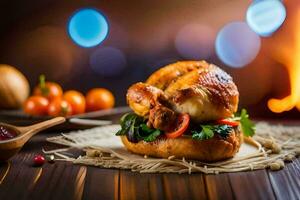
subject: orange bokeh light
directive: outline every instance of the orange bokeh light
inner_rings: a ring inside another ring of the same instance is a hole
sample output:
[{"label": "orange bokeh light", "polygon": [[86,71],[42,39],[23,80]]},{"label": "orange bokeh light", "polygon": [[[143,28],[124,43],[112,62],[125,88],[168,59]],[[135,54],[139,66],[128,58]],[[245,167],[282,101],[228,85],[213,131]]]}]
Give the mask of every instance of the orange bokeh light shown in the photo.
[{"label": "orange bokeh light", "polygon": [[300,27],[296,25],[298,25],[300,21],[300,12],[298,12],[296,23],[295,25],[296,29],[295,35],[296,35],[294,48],[291,48],[289,53],[285,54],[285,52],[280,52],[283,54],[287,55],[285,59],[285,63],[288,71],[290,84],[291,88],[291,94],[288,96],[282,99],[273,99],[273,98],[268,101],[268,107],[272,112],[279,113],[293,109],[295,106],[300,112]]}]

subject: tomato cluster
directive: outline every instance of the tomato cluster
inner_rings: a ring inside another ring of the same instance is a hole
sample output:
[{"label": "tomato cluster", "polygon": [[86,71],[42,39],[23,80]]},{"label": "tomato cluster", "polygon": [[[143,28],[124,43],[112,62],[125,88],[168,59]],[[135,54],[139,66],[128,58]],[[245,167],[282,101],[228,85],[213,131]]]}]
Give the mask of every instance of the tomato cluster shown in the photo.
[{"label": "tomato cluster", "polygon": [[59,84],[52,82],[46,82],[44,76],[40,76],[40,82],[34,89],[33,95],[28,98],[25,103],[23,108],[24,112],[30,115],[39,116],[43,115],[56,116],[68,116],[93,111],[112,108],[114,106],[115,100],[113,94],[109,90],[102,88],[95,88],[90,90],[85,96],[80,92],[75,90],[71,90],[64,92],[62,88]]}]

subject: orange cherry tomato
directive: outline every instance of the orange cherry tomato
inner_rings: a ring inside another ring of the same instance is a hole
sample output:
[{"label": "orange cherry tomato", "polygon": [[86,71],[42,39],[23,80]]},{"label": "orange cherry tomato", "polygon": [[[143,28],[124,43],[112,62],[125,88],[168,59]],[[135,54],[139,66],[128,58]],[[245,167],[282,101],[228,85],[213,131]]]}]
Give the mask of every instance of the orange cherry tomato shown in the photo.
[{"label": "orange cherry tomato", "polygon": [[57,98],[50,103],[48,107],[48,115],[53,116],[68,116],[72,115],[72,108],[70,104],[65,100]]},{"label": "orange cherry tomato", "polygon": [[85,103],[85,98],[80,92],[73,90],[68,90],[70,91],[65,92],[63,96],[64,101],[65,100],[71,105],[72,109],[72,114],[80,114],[85,112],[86,102]]},{"label": "orange cherry tomato", "polygon": [[41,75],[40,77],[40,81],[39,85],[37,85],[34,89],[34,90],[33,94],[39,96],[43,96],[50,100],[51,101],[55,99],[55,98],[62,97],[63,93],[61,86],[54,82],[45,82],[45,76]]},{"label": "orange cherry tomato", "polygon": [[115,103],[115,99],[113,95],[109,90],[102,88],[94,88],[87,93],[86,97],[86,101],[87,111],[94,111],[104,109],[108,109],[113,107]]},{"label": "orange cherry tomato", "polygon": [[220,119],[222,120],[217,120],[217,124],[220,124],[229,125],[234,127],[239,125],[239,122],[230,120],[228,119]]},{"label": "orange cherry tomato", "polygon": [[174,131],[165,133],[166,137],[169,138],[175,138],[179,137],[184,134],[184,133],[187,129],[189,126],[190,120],[190,116],[187,114],[180,114],[177,119],[177,122],[176,127]]},{"label": "orange cherry tomato", "polygon": [[40,96],[31,96],[25,101],[24,108],[24,112],[30,115],[38,116],[43,115],[47,115],[47,113],[49,102],[47,98]]}]

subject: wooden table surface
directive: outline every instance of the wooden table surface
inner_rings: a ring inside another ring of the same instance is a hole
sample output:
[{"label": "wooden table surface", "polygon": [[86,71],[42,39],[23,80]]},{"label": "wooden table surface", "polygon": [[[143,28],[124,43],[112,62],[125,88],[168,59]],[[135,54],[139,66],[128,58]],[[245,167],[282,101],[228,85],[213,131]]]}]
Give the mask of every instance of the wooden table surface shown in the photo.
[{"label": "wooden table surface", "polygon": [[194,174],[190,175],[182,174],[144,174],[134,173],[127,170],[105,169],[100,168],[83,166],[65,162],[47,163],[41,168],[31,166],[34,155],[41,153],[42,148],[49,149],[53,148],[54,144],[46,143],[45,138],[59,133],[41,133],[30,140],[19,153],[8,163],[0,165],[0,199],[6,200],[15,199],[36,199],[40,200],[53,199],[57,200],[60,199],[66,200],[71,199],[87,199],[87,200],[100,199],[194,199],[288,199],[287,200],[300,199],[300,159],[298,158],[291,163],[287,163],[285,168],[279,171],[261,170],[247,172],[229,173],[214,175]]}]

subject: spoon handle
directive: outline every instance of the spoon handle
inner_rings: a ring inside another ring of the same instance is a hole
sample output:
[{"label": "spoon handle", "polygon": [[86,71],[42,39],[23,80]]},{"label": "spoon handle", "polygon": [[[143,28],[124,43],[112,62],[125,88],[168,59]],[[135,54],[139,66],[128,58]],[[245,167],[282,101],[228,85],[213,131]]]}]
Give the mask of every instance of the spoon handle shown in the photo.
[{"label": "spoon handle", "polygon": [[20,131],[24,134],[30,134],[32,136],[41,131],[51,127],[62,123],[66,121],[67,120],[63,117],[55,117],[55,118],[48,120],[32,125],[24,127],[19,127]]}]

